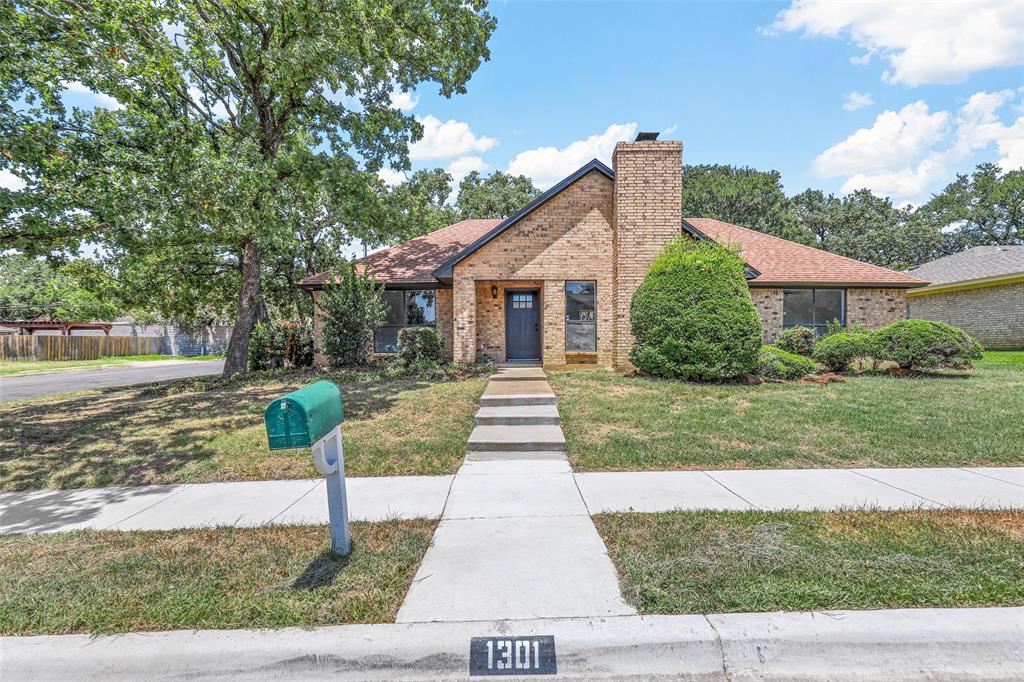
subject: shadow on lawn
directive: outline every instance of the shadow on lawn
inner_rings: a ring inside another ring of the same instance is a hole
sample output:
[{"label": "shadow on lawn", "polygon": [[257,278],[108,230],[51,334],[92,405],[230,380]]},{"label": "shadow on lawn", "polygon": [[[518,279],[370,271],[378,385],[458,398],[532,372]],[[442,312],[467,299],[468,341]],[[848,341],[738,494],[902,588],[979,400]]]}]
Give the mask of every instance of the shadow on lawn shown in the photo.
[{"label": "shadow on lawn", "polygon": [[[230,433],[262,427],[262,411],[269,401],[316,379],[335,379],[342,391],[346,421],[368,419],[393,408],[400,392],[430,386],[430,381],[413,379],[373,380],[344,382],[331,375],[291,374],[269,382],[259,377],[249,381],[231,380],[190,379],[139,388],[103,391],[99,394],[0,408],[0,490],[26,490],[53,487],[136,485],[174,480],[176,473],[213,458],[217,453],[214,441]],[[265,436],[260,435],[261,448],[266,449]]]},{"label": "shadow on lawn", "polygon": [[325,551],[310,562],[299,577],[291,585],[291,590],[310,591],[331,585],[337,577],[349,562],[352,553],[343,557],[334,556],[330,551]]}]

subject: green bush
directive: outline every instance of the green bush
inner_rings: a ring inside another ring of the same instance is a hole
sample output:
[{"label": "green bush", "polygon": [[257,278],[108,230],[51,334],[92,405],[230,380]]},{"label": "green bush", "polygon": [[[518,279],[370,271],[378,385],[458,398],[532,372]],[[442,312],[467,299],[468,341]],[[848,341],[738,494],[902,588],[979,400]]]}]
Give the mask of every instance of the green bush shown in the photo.
[{"label": "green bush", "polygon": [[408,366],[418,366],[424,363],[434,363],[439,364],[445,362],[447,357],[444,338],[434,327],[408,327],[401,330],[398,335],[399,357],[402,363]]},{"label": "green bush", "polygon": [[871,349],[868,335],[863,333],[856,333],[841,332],[831,334],[820,339],[814,347],[813,356],[815,360],[824,364],[832,371],[844,371],[855,358],[871,355]]},{"label": "green bush", "polygon": [[248,366],[251,371],[257,371],[269,369],[275,366],[275,360],[279,357],[279,353],[273,346],[269,324],[260,322],[254,325],[250,333],[248,348]]},{"label": "green bush", "polygon": [[284,320],[280,320],[272,323],[257,323],[251,332],[248,350],[248,359],[249,369],[255,371],[280,368],[284,366],[301,367],[312,365],[314,345],[311,324],[307,321],[296,323]]},{"label": "green bush", "polygon": [[802,326],[797,326],[785,329],[780,332],[776,341],[775,346],[787,352],[810,357],[817,341],[817,335],[814,329]]},{"label": "green bush", "polygon": [[320,307],[324,314],[323,349],[333,367],[364,364],[368,361],[372,348],[373,330],[386,321],[387,308],[382,295],[382,288],[368,275],[358,275],[353,263],[345,263],[334,271],[334,282],[325,284],[320,300]]},{"label": "green bush", "polygon": [[756,366],[762,335],[762,324],[751,299],[744,275],[746,265],[737,254],[722,246],[708,242],[696,242],[684,238],[669,244],[654,262],[633,297],[630,311],[634,343],[629,359],[642,371],[659,376],[692,380],[722,380],[750,371]]},{"label": "green bush", "polygon": [[978,342],[959,328],[940,322],[913,319],[896,322],[874,332],[869,336],[873,356],[880,360],[894,362],[904,369],[941,367],[962,367],[982,357],[982,347]]},{"label": "green bush", "polygon": [[764,345],[760,350],[757,364],[754,373],[762,377],[771,379],[792,380],[798,379],[814,371],[817,367],[813,361],[803,356],[785,351],[777,347]]}]

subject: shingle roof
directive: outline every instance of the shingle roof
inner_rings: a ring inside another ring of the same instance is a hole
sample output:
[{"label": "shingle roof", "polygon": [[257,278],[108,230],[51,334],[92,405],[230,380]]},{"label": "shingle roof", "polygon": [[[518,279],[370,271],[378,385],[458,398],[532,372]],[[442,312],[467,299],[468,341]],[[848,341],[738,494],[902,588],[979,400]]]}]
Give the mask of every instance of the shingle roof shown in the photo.
[{"label": "shingle roof", "polygon": [[1024,245],[1013,245],[1009,246],[978,246],[959,253],[946,256],[906,270],[908,274],[929,280],[934,285],[941,285],[1015,274],[1024,274]]},{"label": "shingle roof", "polygon": [[685,218],[684,222],[717,243],[738,245],[745,261],[758,272],[758,276],[748,281],[752,285],[822,285],[908,288],[924,286],[929,282],[910,275],[845,257],[746,228],[709,218]]},{"label": "shingle roof", "polygon": [[[465,220],[397,245],[387,248],[358,260],[357,265],[373,273],[380,283],[399,285],[422,284],[436,285],[437,281],[432,274],[436,268],[462,251],[500,223],[502,219]],[[321,273],[302,280],[298,285],[309,288],[321,288],[328,273]]]}]

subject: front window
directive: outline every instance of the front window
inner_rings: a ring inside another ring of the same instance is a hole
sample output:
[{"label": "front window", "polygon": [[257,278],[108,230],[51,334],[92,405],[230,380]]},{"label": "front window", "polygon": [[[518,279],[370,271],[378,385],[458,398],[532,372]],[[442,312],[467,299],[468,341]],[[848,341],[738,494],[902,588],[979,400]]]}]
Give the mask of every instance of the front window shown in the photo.
[{"label": "front window", "polygon": [[802,326],[814,329],[819,335],[823,334],[827,323],[836,320],[845,326],[844,293],[843,289],[784,289],[783,294],[783,328]]},{"label": "front window", "polygon": [[566,351],[575,352],[596,352],[596,282],[576,282],[565,282],[566,306]]},{"label": "front window", "polygon": [[436,326],[435,290],[385,290],[383,295],[387,308],[387,318],[384,324],[374,332],[374,350],[378,353],[398,353],[398,335],[401,329],[410,326]]}]

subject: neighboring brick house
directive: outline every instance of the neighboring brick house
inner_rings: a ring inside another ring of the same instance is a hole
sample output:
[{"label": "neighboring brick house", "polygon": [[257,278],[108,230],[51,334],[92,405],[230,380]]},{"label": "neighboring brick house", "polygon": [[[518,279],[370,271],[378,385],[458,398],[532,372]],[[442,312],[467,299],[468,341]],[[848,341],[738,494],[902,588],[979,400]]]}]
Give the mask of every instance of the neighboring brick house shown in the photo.
[{"label": "neighboring brick house", "polygon": [[908,294],[909,317],[945,322],[960,327],[976,338],[987,348],[1000,349],[1024,348],[1024,245],[1010,246],[981,246],[935,260],[910,269],[907,273],[929,280],[931,285],[913,291]]},{"label": "neighboring brick house", "polygon": [[[664,245],[682,235],[737,245],[748,266],[748,284],[765,326],[765,340],[771,342],[783,327],[803,324],[820,328],[833,319],[879,327],[904,317],[907,289],[925,285],[926,281],[716,220],[683,217],[682,144],[641,133],[636,141],[616,144],[612,169],[594,159],[507,219],[464,221],[363,258],[358,263],[384,284],[391,309],[389,324],[375,334],[375,352],[396,352],[397,333],[403,325],[436,325],[456,361],[471,362],[478,358],[542,361],[545,366],[585,364],[625,367],[632,342],[629,315],[631,297]],[[323,273],[300,282],[317,297],[325,279]]]}]

